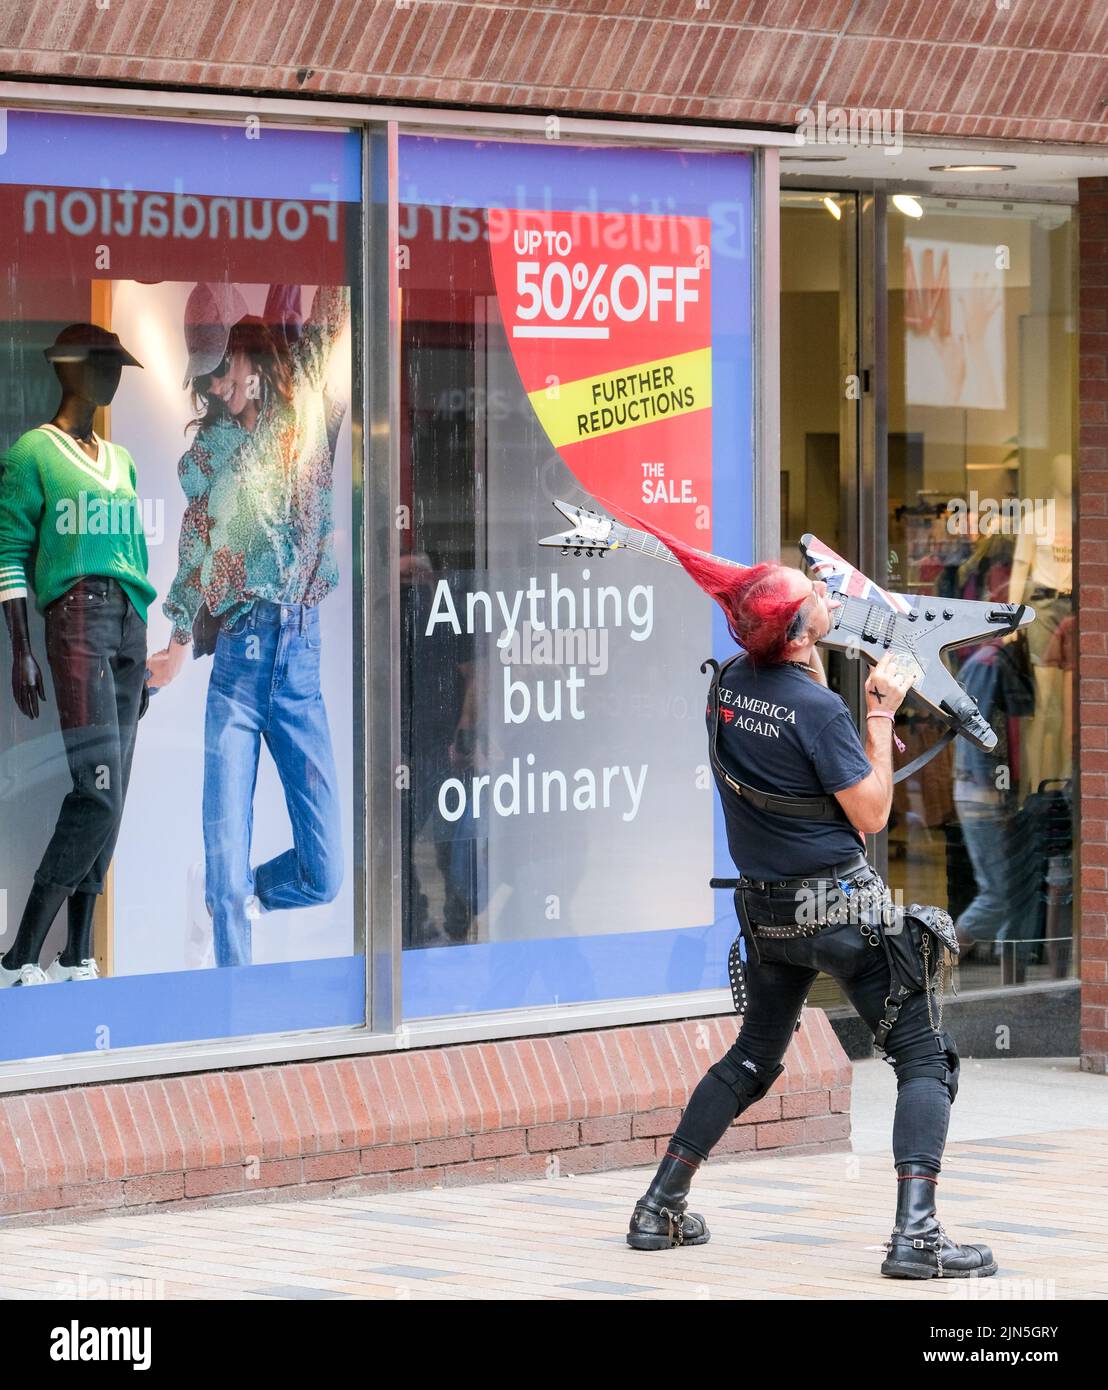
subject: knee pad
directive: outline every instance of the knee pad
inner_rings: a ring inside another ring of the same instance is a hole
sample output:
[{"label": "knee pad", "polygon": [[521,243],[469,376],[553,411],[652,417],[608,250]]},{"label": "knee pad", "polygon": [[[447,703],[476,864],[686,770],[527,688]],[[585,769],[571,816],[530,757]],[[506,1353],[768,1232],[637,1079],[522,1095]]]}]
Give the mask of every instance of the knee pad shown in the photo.
[{"label": "knee pad", "polygon": [[739,1101],[740,1112],[766,1095],[776,1080],[784,1072],[784,1065],[779,1065],[772,1069],[759,1065],[749,1058],[731,1052],[707,1070],[730,1089]]},{"label": "knee pad", "polygon": [[898,1056],[884,1058],[896,1072],[898,1084],[917,1077],[936,1077],[946,1086],[952,1104],[957,1096],[960,1070],[960,1060],[953,1037],[947,1031],[940,1034],[932,1034],[933,1048],[929,1045],[902,1050]]}]

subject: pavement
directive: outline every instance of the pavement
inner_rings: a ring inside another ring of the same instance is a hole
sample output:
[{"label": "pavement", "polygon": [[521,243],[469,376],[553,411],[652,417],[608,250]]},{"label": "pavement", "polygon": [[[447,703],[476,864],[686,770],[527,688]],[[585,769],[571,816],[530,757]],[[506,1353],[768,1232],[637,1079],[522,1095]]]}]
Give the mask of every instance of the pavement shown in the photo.
[{"label": "pavement", "polygon": [[706,1246],[659,1252],[632,1252],[624,1240],[628,1216],[653,1171],[642,1168],[536,1181],[372,1195],[199,1206],[0,1231],[0,1299],[484,1299],[657,1300],[686,1299],[1063,1300],[1108,1298],[1108,1078],[1081,1072],[1073,1059],[964,1061],[939,1191],[939,1217],[954,1238],[992,1244],[1000,1269],[991,1279],[914,1282],[885,1279],[877,1273],[895,1209],[895,1176],[888,1147],[896,1078],[879,1059],[855,1064],[851,1153],[712,1159],[697,1176],[692,1207],[706,1217],[713,1238]]}]

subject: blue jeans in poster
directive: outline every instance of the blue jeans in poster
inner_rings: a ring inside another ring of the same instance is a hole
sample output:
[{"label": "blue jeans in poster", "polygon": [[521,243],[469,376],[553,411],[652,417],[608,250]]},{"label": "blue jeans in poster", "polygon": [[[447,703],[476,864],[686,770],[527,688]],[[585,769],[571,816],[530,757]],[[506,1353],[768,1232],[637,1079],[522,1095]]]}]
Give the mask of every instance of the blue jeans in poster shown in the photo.
[{"label": "blue jeans in poster", "polygon": [[[216,965],[250,965],[252,920],[259,912],[324,904],[337,896],[343,878],[343,847],[337,775],[320,683],[320,628],[317,608],[257,600],[251,610],[219,633],[207,698],[203,806],[207,905],[212,914]],[[280,776],[292,829],[293,848],[250,870],[254,799],[261,743],[264,739]]]}]

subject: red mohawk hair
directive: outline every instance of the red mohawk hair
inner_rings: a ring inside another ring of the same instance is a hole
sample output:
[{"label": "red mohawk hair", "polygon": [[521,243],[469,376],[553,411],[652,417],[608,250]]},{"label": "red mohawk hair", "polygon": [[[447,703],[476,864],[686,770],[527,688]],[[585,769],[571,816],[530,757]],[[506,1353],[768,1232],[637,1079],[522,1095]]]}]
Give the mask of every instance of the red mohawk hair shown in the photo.
[{"label": "red mohawk hair", "polygon": [[787,568],[781,564],[766,563],[740,568],[719,561],[685,543],[657,526],[621,508],[634,524],[657,537],[673,554],[697,585],[717,602],[725,614],[730,635],[746,652],[752,664],[777,664],[783,659],[788,640],[788,629],[806,596],[797,599],[790,591]]}]

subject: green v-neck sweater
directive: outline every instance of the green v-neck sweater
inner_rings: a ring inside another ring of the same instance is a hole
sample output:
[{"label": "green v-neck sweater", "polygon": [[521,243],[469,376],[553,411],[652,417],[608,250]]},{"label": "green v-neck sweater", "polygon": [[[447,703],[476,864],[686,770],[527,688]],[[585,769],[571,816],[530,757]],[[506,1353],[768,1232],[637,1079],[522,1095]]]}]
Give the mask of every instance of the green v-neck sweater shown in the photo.
[{"label": "green v-neck sweater", "polygon": [[43,609],[83,577],[104,577],[116,579],[143,620],[156,592],[147,576],[148,556],[136,486],[135,464],[126,449],[98,438],[98,459],[93,461],[69,435],[50,424],[25,432],[0,459],[0,602],[27,596],[29,572],[33,566],[33,587],[38,607]]}]

